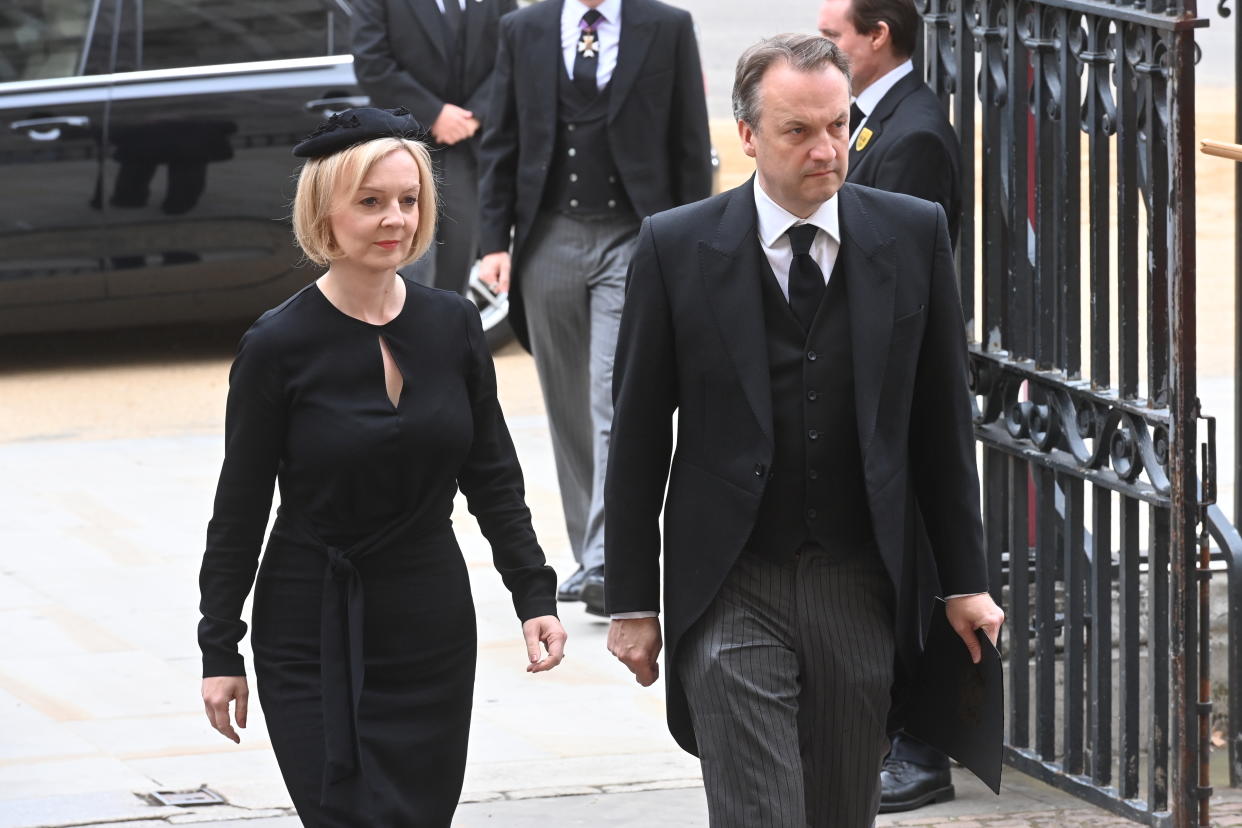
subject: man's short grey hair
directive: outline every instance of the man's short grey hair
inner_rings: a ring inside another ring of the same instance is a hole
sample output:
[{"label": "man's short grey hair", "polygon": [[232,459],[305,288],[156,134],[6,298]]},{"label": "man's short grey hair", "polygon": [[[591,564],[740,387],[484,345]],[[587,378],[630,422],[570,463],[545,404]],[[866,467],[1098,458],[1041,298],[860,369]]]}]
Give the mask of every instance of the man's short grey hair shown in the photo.
[{"label": "man's short grey hair", "polygon": [[844,76],[848,86],[851,82],[851,72],[848,57],[831,41],[821,35],[797,34],[789,33],[766,38],[745,51],[738,61],[732,95],[732,105],[735,118],[746,123],[757,131],[760,116],[759,95],[760,82],[770,67],[782,61],[797,71],[807,73],[821,71],[830,65],[836,67]]}]

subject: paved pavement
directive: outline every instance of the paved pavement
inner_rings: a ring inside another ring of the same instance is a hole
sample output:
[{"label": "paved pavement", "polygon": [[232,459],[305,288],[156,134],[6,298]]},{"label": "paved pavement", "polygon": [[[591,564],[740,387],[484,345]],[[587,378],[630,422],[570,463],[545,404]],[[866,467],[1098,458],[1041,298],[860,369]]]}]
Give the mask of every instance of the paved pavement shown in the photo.
[{"label": "paved pavement", "polygon": [[[237,747],[207,728],[198,696],[196,573],[222,446],[220,427],[229,349],[211,346],[163,363],[142,359],[120,367],[84,354],[23,373],[0,363],[0,638],[0,828],[44,828],[202,823],[259,828],[297,826],[267,741],[260,709]],[[458,826],[706,826],[699,768],[666,735],[661,688],[638,688],[603,649],[605,625],[572,609],[565,616],[570,639],[567,662],[550,675],[527,676],[516,619],[473,521],[462,507],[459,534],[470,568],[479,617],[480,657],[471,750]],[[1231,283],[1213,263],[1232,256],[1230,203],[1220,185],[1226,169],[1204,159],[1200,173],[1200,391],[1208,411],[1220,414],[1222,503],[1232,496],[1231,358]],[[1001,798],[995,797],[962,771],[956,774],[957,801],[908,814],[880,817],[879,826],[1073,826],[1129,824],[1010,770],[1006,772]],[[526,472],[537,531],[558,571],[570,570],[546,429],[530,359],[511,351],[498,360],[503,400]],[[192,790],[204,785],[222,794],[229,804],[185,809],[153,806],[144,797],[157,790]],[[1242,825],[1242,793],[1225,791],[1214,812],[1216,825]],[[1216,126],[1199,131],[1217,138],[1226,132],[1218,114]],[[718,144],[727,148],[725,123]]]}]

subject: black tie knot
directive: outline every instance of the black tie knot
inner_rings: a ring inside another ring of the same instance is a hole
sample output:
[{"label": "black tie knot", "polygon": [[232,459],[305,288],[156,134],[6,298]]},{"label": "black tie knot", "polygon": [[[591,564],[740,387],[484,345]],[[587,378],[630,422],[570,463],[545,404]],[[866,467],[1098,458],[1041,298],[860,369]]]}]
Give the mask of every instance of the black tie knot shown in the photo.
[{"label": "black tie knot", "polygon": [[792,226],[786,231],[790,239],[791,247],[794,255],[805,255],[809,253],[818,229],[814,224],[801,224]]},{"label": "black tie knot", "polygon": [[583,14],[582,21],[585,28],[593,30],[599,20],[603,18],[603,14],[596,9],[590,9]]}]

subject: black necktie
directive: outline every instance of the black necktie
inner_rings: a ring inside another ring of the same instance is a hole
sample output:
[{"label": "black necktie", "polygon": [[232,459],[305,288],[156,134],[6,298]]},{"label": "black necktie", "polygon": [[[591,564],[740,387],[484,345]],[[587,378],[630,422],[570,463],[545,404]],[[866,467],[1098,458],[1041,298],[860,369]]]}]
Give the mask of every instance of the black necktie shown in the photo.
[{"label": "black necktie", "polygon": [[586,97],[594,98],[598,93],[597,73],[599,63],[598,56],[600,50],[598,36],[595,29],[596,25],[603,17],[597,9],[590,9],[583,16],[580,25],[580,37],[577,43],[573,71],[573,84]]},{"label": "black necktie", "polygon": [[850,131],[851,137],[866,116],[856,102],[851,103],[850,112]]},{"label": "black necktie", "polygon": [[809,331],[826,287],[822,269],[810,254],[810,250],[818,229],[815,225],[809,224],[791,226],[787,232],[793,253],[792,261],[789,273],[789,299],[792,310],[804,329]]},{"label": "black necktie", "polygon": [[449,36],[450,42],[456,43],[462,29],[463,11],[459,0],[443,0],[444,10],[444,19]]}]

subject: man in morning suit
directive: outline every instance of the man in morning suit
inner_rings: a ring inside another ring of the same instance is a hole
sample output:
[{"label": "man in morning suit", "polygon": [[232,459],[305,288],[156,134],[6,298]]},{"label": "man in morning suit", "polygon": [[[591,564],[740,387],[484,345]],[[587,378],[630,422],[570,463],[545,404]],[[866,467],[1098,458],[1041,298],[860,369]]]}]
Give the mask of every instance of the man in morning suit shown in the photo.
[{"label": "man in morning suit", "polygon": [[482,252],[481,279],[510,294],[510,321],[520,341],[533,353],[545,400],[569,541],[579,568],[558,590],[561,600],[584,600],[589,612],[604,614],[604,535],[603,488],[612,413],[612,365],[624,294],[625,274],[642,217],[708,196],[711,188],[711,152],[699,55],[690,14],[654,0],[545,0],[501,20],[494,96],[483,139]]},{"label": "man in morning suit", "polygon": [[[820,36],[782,35],[752,46],[739,61],[732,99],[744,150],[756,160],[757,174],[747,184],[708,200],[653,216],[643,224],[630,272],[616,359],[613,449],[607,476],[607,604],[612,617],[608,646],[644,686],[655,682],[664,641],[669,728],[680,745],[701,758],[712,826],[869,827],[876,812],[892,694],[911,675],[920,647],[920,606],[929,590],[918,555],[934,553],[951,623],[978,659],[977,628],[995,639],[1004,617],[987,591],[963,323],[945,215],[936,204],[843,182],[848,166],[849,63],[835,45]],[[660,609],[661,506],[663,510],[663,638],[656,611]],[[917,503],[930,545],[915,543]],[[677,414],[676,454],[672,454],[674,410]]]},{"label": "man in morning suit", "polygon": [[[850,58],[855,99],[851,107],[851,133],[848,182],[911,195],[939,203],[947,215],[951,241],[956,242],[960,215],[960,145],[937,97],[914,70],[911,59],[920,29],[920,19],[912,0],[822,0],[817,28]],[[895,735],[881,774],[881,812],[905,811],[955,798],[948,756],[901,732]]]},{"label": "man in morning suit", "polygon": [[497,43],[498,18],[516,8],[516,0],[354,0],[352,22],[354,65],[359,83],[376,107],[404,107],[429,129],[441,200],[435,248],[410,268],[416,281],[443,289],[464,292],[478,252],[479,129],[486,122]]}]

